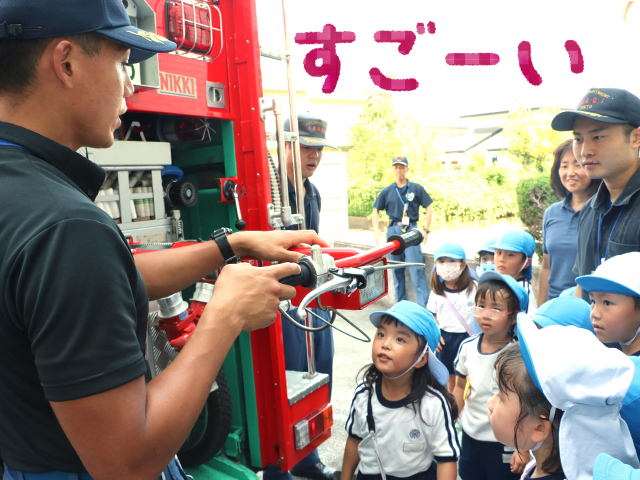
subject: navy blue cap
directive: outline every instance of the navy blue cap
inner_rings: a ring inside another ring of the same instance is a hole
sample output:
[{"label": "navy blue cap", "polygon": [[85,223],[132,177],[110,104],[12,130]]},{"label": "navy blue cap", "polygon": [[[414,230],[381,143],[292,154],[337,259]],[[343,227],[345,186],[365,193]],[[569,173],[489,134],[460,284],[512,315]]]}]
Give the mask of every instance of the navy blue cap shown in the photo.
[{"label": "navy blue cap", "polygon": [[392,166],[397,164],[402,165],[407,167],[410,165],[406,156],[394,156],[392,159]]},{"label": "navy blue cap", "polygon": [[169,52],[177,48],[176,44],[157,34],[140,29],[131,25],[129,17],[121,0],[3,0],[0,4],[0,40],[23,40],[66,36],[93,32],[131,48],[129,63],[138,63],[160,52]]},{"label": "navy blue cap", "polygon": [[[336,149],[336,147],[330,144],[326,138],[327,122],[308,113],[304,113],[297,116],[298,120],[298,125],[299,143],[304,146],[311,147],[316,147],[325,146]],[[291,129],[290,119],[288,117],[284,123],[284,130],[290,133]]]},{"label": "navy blue cap", "polygon": [[577,116],[581,116],[605,123],[618,124],[630,124],[636,128],[640,126],[640,98],[628,91],[623,89],[607,88],[598,89],[594,88],[589,90],[578,105],[575,111],[567,111],[557,114],[552,121],[551,125],[554,130],[561,131],[569,131],[573,130],[575,120]]}]

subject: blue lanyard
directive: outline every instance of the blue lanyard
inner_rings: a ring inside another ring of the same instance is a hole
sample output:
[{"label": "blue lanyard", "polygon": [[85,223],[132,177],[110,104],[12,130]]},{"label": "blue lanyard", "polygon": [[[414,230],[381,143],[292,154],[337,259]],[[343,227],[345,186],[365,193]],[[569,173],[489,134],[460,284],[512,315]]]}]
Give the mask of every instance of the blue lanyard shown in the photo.
[{"label": "blue lanyard", "polygon": [[[609,244],[611,240],[612,235],[623,212],[626,205],[624,205],[621,209],[610,233],[604,258],[605,262],[607,260],[609,248]],[[600,234],[601,228],[602,214],[599,214],[598,230],[597,237],[597,249],[598,265],[600,265],[602,261],[600,254]]]},{"label": "blue lanyard", "polygon": [[30,150],[29,149],[23,146],[6,140],[0,139],[0,146],[9,146],[18,147],[26,150]]},{"label": "blue lanyard", "polygon": [[409,186],[409,182],[407,182],[406,188],[407,186],[406,197],[406,202],[404,201],[403,200],[401,195],[397,186],[396,187],[396,191],[398,196],[403,204],[408,204],[409,200],[408,201]]}]

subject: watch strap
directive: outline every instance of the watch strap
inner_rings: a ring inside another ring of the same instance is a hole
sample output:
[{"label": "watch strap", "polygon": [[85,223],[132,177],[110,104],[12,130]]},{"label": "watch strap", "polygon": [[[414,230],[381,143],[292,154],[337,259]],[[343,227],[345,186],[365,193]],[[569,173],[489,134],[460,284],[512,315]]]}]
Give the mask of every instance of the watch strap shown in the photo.
[{"label": "watch strap", "polygon": [[227,236],[234,232],[230,229],[226,228],[222,228],[213,232],[210,238],[216,242],[225,261],[225,263],[237,263],[238,258],[233,251],[228,240]]}]

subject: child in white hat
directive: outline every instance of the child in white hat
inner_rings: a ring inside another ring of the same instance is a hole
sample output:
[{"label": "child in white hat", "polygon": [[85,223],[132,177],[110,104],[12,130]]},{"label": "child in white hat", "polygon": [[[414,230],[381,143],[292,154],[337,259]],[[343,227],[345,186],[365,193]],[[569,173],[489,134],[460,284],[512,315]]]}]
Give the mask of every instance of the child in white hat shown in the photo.
[{"label": "child in white hat", "polygon": [[[490,422],[497,438],[521,448],[531,448],[537,461],[535,470],[527,470],[524,478],[542,478],[576,480],[592,480],[596,457],[601,453],[606,453],[635,468],[640,467],[628,427],[619,414],[622,404],[637,395],[633,383],[637,374],[635,363],[619,351],[605,347],[588,330],[572,326],[551,325],[539,330],[529,316],[521,314],[518,318],[519,356],[517,351],[509,351],[496,365],[501,397],[490,400]],[[545,400],[530,408],[533,387],[543,394]]]},{"label": "child in white hat", "polygon": [[591,304],[591,321],[598,339],[605,343],[619,343],[623,352],[630,356],[640,356],[640,252],[633,252],[610,258],[601,264],[592,275],[581,276],[576,278],[576,283],[589,293]]}]

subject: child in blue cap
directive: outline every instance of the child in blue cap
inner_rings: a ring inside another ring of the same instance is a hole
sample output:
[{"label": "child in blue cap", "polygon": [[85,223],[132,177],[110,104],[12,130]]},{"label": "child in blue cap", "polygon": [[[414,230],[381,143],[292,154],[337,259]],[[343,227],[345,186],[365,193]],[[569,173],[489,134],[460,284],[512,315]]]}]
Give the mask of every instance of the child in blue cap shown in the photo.
[{"label": "child in blue cap", "polygon": [[526,311],[528,304],[528,296],[526,290],[512,277],[494,272],[486,272],[480,277],[473,310],[482,332],[462,342],[454,364],[457,376],[454,394],[461,414],[462,434],[462,452],[459,464],[460,476],[463,480],[516,480],[529,459],[526,452],[519,453],[499,443],[493,433],[487,417],[488,412],[487,401],[499,391],[494,376],[494,364],[500,352],[516,339],[515,332],[516,315],[522,311]]},{"label": "child in blue cap", "polygon": [[[346,426],[348,436],[344,455],[341,480],[350,480],[359,463],[358,480],[391,480],[419,475],[425,480],[455,480],[460,449],[453,422],[457,414],[455,399],[447,391],[448,371],[434,355],[434,348],[440,341],[440,331],[431,313],[413,302],[401,301],[385,312],[371,313],[370,320],[377,329],[372,348],[372,364],[365,368],[362,382],[356,388]],[[437,464],[437,475],[433,465],[434,459]]]},{"label": "child in blue cap", "polygon": [[491,238],[484,242],[476,254],[476,272],[478,277],[487,271],[491,271],[495,270],[495,263],[494,259],[495,251],[494,245],[498,242],[498,238]]},{"label": "child in blue cap", "polygon": [[529,296],[529,305],[526,313],[533,314],[537,308],[535,297],[530,283],[532,278],[532,260],[536,247],[534,237],[525,231],[512,231],[504,234],[497,242],[494,246],[495,250],[495,267],[497,272],[502,274],[511,276],[521,283],[526,290]]},{"label": "child in blue cap", "polygon": [[434,252],[435,270],[431,273],[430,283],[431,293],[426,307],[434,316],[441,330],[442,338],[439,348],[435,349],[439,360],[443,363],[449,372],[448,390],[452,393],[455,383],[455,372],[453,364],[461,342],[473,334],[479,332],[473,330],[473,316],[469,310],[474,304],[474,299],[476,291],[476,281],[471,278],[470,271],[466,263],[466,256],[463,247],[456,243],[445,243]]},{"label": "child in blue cap", "polygon": [[574,326],[587,330],[595,334],[590,318],[591,309],[589,304],[581,298],[569,296],[555,298],[548,301],[538,308],[535,314],[531,317],[534,322],[540,329],[551,325]]}]

